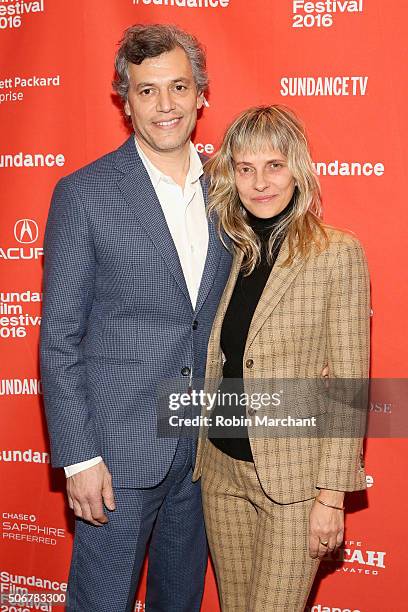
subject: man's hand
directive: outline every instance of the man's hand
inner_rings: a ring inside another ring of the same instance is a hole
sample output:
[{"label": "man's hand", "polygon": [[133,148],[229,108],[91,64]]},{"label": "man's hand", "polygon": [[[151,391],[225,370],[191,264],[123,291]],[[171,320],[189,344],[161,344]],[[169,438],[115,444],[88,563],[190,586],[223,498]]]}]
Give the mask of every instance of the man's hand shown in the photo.
[{"label": "man's hand", "polygon": [[75,515],[91,523],[96,526],[100,526],[108,522],[108,517],[104,514],[103,503],[110,510],[115,510],[115,503],[111,480],[111,476],[105,464],[102,460],[96,465],[67,478],[67,493],[70,508],[74,510]]},{"label": "man's hand", "polygon": [[[315,501],[310,512],[309,523],[309,553],[312,558],[321,558],[328,552],[334,551],[341,545],[344,535],[344,514],[343,510],[327,507],[316,501]],[[321,489],[318,498],[324,502],[333,506],[342,507],[344,502],[344,492]]]}]

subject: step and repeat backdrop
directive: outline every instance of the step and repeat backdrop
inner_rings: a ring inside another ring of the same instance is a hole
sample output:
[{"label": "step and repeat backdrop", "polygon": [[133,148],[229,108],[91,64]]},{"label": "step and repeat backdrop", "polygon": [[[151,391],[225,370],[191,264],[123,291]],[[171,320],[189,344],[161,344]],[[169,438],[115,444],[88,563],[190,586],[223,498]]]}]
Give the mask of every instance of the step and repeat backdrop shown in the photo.
[{"label": "step and repeat backdrop", "polygon": [[[43,237],[52,190],[58,179],[121,144],[129,134],[112,90],[113,58],[124,29],[135,23],[172,22],[194,33],[206,47],[211,84],[207,103],[193,138],[198,151],[213,154],[226,126],[242,109],[256,104],[281,103],[293,108],[306,124],[323,193],[325,221],[356,233],[365,248],[370,267],[372,287],[372,376],[389,379],[407,377],[408,285],[406,260],[408,209],[406,202],[407,151],[406,142],[406,50],[408,6],[403,0],[356,0],[48,0],[34,1],[0,0],[0,269],[0,401],[1,405],[0,492],[0,587],[3,594],[25,589],[63,593],[66,589],[73,533],[73,519],[65,501],[63,472],[50,467],[38,357],[39,328],[41,324]],[[407,610],[406,546],[408,444],[397,432],[393,438],[366,441],[367,491],[349,496],[345,545],[337,556],[323,562],[309,604],[309,611],[375,612]],[[390,423],[398,407],[391,391],[370,402],[370,411]],[[219,607],[213,572],[209,563],[203,607],[204,612],[217,612]],[[1,611],[60,609],[57,595],[52,603],[17,606],[1,604]],[[145,573],[134,609],[144,610]]]}]

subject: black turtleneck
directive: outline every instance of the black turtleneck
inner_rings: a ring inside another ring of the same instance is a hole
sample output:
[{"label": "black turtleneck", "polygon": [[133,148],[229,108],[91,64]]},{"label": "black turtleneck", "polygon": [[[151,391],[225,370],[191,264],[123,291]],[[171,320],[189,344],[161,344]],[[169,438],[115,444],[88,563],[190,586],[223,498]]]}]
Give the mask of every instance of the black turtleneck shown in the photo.
[{"label": "black turtleneck", "polygon": [[[266,256],[268,240],[272,231],[276,226],[291,210],[293,204],[293,200],[277,215],[271,218],[263,219],[255,216],[246,209],[248,223],[257,235],[261,243],[261,260],[250,275],[244,276],[242,269],[238,276],[223,322],[221,332],[221,347],[226,359],[223,368],[223,380],[220,386],[220,393],[235,392],[239,393],[243,392],[243,357],[248,333],[253,315],[278,254],[283,240],[283,236],[277,239],[274,245],[272,261],[269,263]],[[241,417],[246,417],[245,406],[239,406],[229,407],[217,405],[212,414],[212,426],[209,430],[209,438],[216,447],[233,458],[246,461],[253,461],[252,454],[246,427],[222,428],[215,426],[216,416],[230,417],[234,415]],[[234,383],[227,381],[234,378]]]}]

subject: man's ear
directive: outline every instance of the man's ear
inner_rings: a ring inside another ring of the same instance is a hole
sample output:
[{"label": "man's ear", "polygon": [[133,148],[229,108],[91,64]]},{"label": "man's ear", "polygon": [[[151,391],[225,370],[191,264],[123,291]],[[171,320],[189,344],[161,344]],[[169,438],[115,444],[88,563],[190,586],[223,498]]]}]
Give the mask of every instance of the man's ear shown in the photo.
[{"label": "man's ear", "polygon": [[204,92],[199,92],[197,96],[197,110],[201,109],[203,107],[205,98],[204,97]]},{"label": "man's ear", "polygon": [[129,118],[131,115],[129,104],[127,99],[124,105],[124,109],[125,113]]}]

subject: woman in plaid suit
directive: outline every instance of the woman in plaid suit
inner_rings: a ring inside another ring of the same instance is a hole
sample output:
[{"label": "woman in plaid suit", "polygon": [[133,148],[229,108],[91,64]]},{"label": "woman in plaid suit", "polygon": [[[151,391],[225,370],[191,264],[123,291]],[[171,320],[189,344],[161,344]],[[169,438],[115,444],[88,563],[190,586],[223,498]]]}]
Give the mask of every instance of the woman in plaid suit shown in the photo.
[{"label": "woman in plaid suit", "polygon": [[[251,108],[240,115],[228,129],[219,152],[207,163],[210,180],[210,212],[218,214],[221,235],[228,235],[233,244],[234,260],[231,273],[218,309],[209,342],[206,376],[207,390],[217,391],[218,402],[200,435],[194,479],[201,478],[207,533],[217,578],[223,612],[303,611],[321,558],[341,545],[344,532],[344,492],[365,489],[361,423],[364,416],[353,401],[369,373],[369,279],[365,256],[359,242],[353,235],[322,224],[320,191],[302,124],[289,109],[279,106]],[[275,390],[277,380],[279,392],[268,394],[273,400],[268,407],[237,401],[229,412],[222,398],[234,389],[238,398]],[[330,374],[327,383],[332,393],[322,393],[322,369]],[[364,409],[364,392],[357,395]],[[333,389],[332,380],[342,383]]]}]

